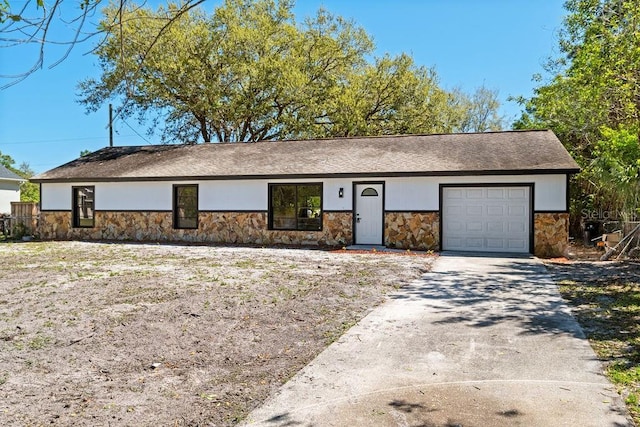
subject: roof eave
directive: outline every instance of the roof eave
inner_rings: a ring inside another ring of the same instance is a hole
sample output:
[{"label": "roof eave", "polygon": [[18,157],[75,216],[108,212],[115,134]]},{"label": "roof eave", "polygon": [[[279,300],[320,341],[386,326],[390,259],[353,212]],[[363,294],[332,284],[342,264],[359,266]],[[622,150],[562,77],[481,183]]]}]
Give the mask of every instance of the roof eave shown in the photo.
[{"label": "roof eave", "polygon": [[152,181],[197,181],[220,180],[245,180],[268,179],[310,179],[333,178],[366,178],[389,177],[466,176],[502,175],[573,174],[580,172],[580,168],[566,168],[558,169],[551,168],[547,169],[488,170],[442,171],[377,172],[320,173],[308,174],[267,174],[233,175],[164,176],[114,177],[82,177],[60,178],[33,178],[30,182],[39,183],[54,183],[105,182],[129,182]]}]

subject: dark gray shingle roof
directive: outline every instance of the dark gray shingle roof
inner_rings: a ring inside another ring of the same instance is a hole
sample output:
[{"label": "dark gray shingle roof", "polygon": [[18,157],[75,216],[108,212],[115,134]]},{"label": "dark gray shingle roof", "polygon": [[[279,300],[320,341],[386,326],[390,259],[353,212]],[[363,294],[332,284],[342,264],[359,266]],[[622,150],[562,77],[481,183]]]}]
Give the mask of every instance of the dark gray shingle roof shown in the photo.
[{"label": "dark gray shingle roof", "polygon": [[108,147],[39,175],[32,181],[89,181],[175,179],[209,179],[295,177],[437,175],[577,172],[578,166],[551,131],[510,131],[485,133],[391,136],[249,143]]},{"label": "dark gray shingle roof", "polygon": [[24,181],[25,179],[8,169],[3,165],[0,165],[0,179],[5,180],[9,180]]}]

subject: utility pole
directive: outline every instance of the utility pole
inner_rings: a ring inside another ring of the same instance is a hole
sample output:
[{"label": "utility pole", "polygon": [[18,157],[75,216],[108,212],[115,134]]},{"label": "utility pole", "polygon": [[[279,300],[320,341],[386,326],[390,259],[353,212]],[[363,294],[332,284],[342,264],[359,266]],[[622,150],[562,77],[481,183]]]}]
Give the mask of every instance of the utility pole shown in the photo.
[{"label": "utility pole", "polygon": [[113,148],[113,116],[112,105],[110,102],[109,107],[109,146]]}]

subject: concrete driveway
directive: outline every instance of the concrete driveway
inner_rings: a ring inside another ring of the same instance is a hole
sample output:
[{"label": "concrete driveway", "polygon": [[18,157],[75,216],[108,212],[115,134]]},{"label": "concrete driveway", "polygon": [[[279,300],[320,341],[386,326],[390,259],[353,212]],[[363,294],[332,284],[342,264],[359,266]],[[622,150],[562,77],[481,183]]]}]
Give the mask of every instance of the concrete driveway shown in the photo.
[{"label": "concrete driveway", "polygon": [[389,301],[377,308],[316,358],[246,419],[248,426],[486,426],[632,426],[620,397],[601,372],[602,367],[541,262],[534,258],[509,258],[444,254],[436,260],[432,271],[391,297]]}]

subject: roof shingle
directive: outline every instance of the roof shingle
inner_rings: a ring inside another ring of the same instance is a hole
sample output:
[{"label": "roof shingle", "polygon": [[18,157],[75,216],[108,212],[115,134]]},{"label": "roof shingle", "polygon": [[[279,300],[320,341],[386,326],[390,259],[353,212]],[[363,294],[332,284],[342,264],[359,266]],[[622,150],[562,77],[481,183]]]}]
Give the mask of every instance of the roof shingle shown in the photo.
[{"label": "roof shingle", "polygon": [[39,175],[32,181],[84,181],[188,179],[218,179],[292,177],[434,175],[471,174],[542,173],[558,173],[577,172],[579,168],[552,131],[508,131],[464,134],[412,135],[247,143],[108,147]]},{"label": "roof shingle", "polygon": [[24,178],[23,178],[5,167],[4,165],[0,165],[0,179],[7,180],[24,181]]}]

